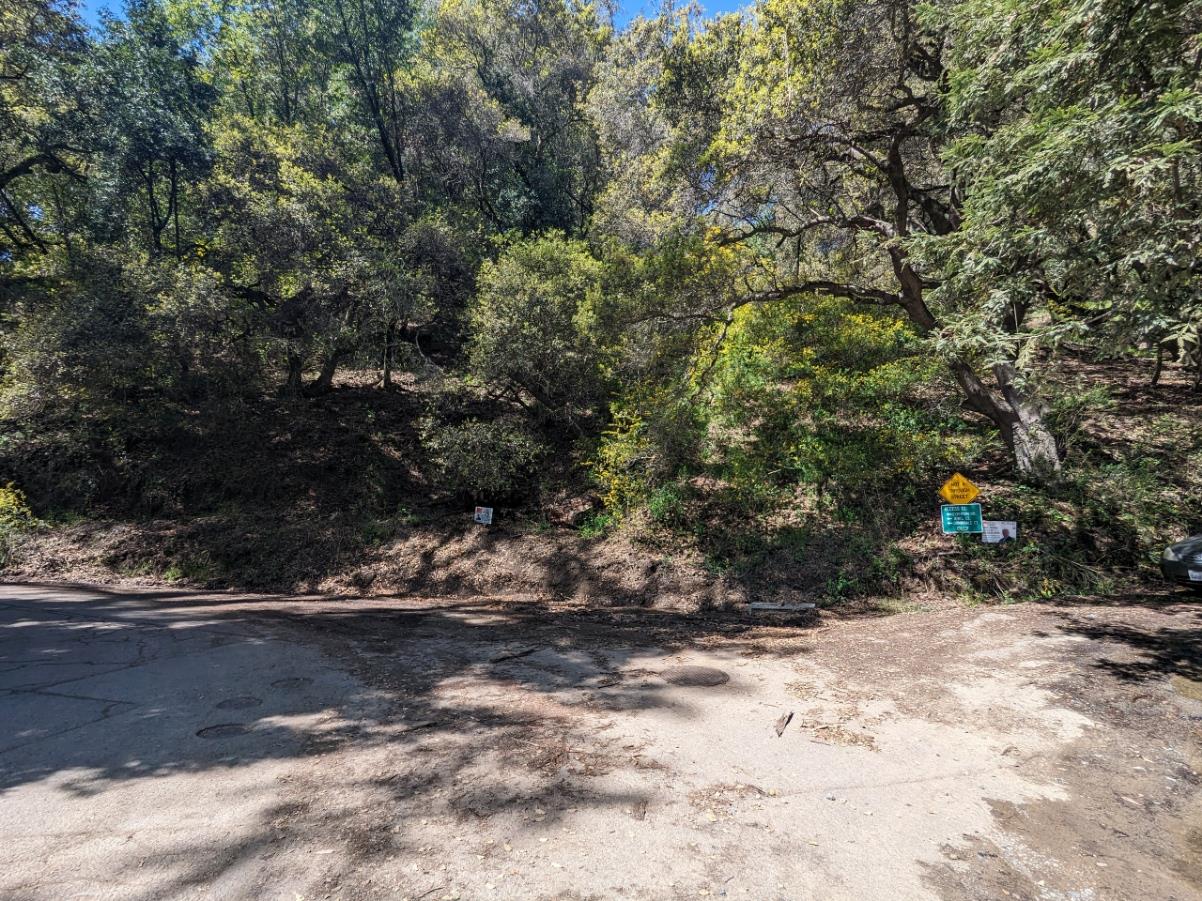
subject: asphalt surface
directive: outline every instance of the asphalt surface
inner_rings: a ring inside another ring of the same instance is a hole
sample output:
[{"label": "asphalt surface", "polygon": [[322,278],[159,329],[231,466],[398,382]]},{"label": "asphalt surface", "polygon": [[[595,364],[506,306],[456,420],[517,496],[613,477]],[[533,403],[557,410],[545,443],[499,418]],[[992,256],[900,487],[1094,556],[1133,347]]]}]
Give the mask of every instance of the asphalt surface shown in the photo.
[{"label": "asphalt surface", "polygon": [[0,900],[9,901],[236,899],[712,898],[1105,901],[1109,899],[1202,899],[1202,608],[1183,596],[1119,599],[1076,606],[1031,605],[769,626],[737,613],[713,616],[472,600],[278,598],[165,590],[0,585]]},{"label": "asphalt surface", "polygon": [[[259,868],[223,870],[219,883],[208,879],[226,856],[260,839],[255,831],[281,802],[281,783],[342,719],[340,712],[354,706],[362,687],[309,646],[286,640],[265,624],[243,616],[227,616],[209,597],[201,614],[191,612],[195,597],[177,592],[115,592],[4,585],[0,595],[0,898],[76,898],[255,897],[266,873]],[[276,872],[271,878],[282,897],[291,879]]]}]

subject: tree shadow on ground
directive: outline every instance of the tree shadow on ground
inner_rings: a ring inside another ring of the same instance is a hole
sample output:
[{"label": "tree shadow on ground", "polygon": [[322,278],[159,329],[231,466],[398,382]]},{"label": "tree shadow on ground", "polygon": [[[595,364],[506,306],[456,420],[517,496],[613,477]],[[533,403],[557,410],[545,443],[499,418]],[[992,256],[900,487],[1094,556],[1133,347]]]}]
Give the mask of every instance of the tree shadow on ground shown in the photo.
[{"label": "tree shadow on ground", "polygon": [[[1121,606],[1137,608],[1142,615],[1130,622],[1103,621],[1070,612],[1059,612],[1055,614],[1061,619],[1060,632],[1085,638],[1111,648],[1113,652],[1101,657],[1092,665],[1125,682],[1134,682],[1177,676],[1194,681],[1202,681],[1202,608],[1180,603],[1189,596],[1169,594],[1125,597]],[[1159,625],[1153,617],[1162,614],[1166,616],[1175,615],[1172,625]],[[1183,610],[1191,612],[1192,624],[1181,626],[1179,617]],[[1117,601],[1105,606],[1120,606]]]},{"label": "tree shadow on ground", "polygon": [[[597,775],[642,768],[637,750],[609,747],[589,731],[600,714],[631,714],[666,706],[683,721],[701,716],[700,696],[680,695],[646,662],[718,643],[729,653],[795,654],[804,648],[805,629],[769,629],[716,611],[689,614],[635,609],[550,608],[536,603],[495,604],[475,600],[430,604],[200,595],[172,590],[125,593],[102,588],[11,587],[0,601],[0,719],[13,727],[0,743],[0,796],[50,798],[55,824],[30,822],[30,834],[46,833],[49,844],[35,853],[55,853],[54,830],[71,826],[69,812],[94,808],[112,821],[88,826],[93,837],[121,828],[131,786],[171,780],[202,775],[218,787],[231,778],[248,809],[227,838],[167,834],[155,840],[151,871],[144,852],[116,853],[111,865],[134,881],[154,872],[153,885],[128,897],[164,897],[202,887],[221,892],[222,880],[288,849],[326,842],[340,851],[323,871],[332,878],[372,860],[417,853],[419,816],[441,816],[466,827],[492,817],[511,818],[516,828],[545,829],[565,806],[626,808],[647,802],[644,792],[597,781]],[[335,784],[279,784],[272,763],[335,760],[349,748],[375,762],[340,773]],[[537,805],[550,813],[530,822],[524,812]]]}]

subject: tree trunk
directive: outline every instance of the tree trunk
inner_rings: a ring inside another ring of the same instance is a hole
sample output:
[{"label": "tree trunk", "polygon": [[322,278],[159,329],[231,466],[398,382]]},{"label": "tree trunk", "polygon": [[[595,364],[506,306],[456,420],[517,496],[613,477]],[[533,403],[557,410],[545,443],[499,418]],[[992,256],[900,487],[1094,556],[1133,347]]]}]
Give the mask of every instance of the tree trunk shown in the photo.
[{"label": "tree trunk", "polygon": [[161,253],[161,234],[168,221],[168,217],[160,217],[160,211],[155,191],[154,176],[154,165],[152,160],[148,165],[148,173],[142,173],[146,184],[147,192],[147,208],[151,239],[151,254],[157,256]]},{"label": "tree trunk", "polygon": [[1032,417],[1015,416],[1007,422],[1003,422],[1000,427],[1003,438],[1011,452],[1019,473],[1040,480],[1053,479],[1061,470],[1061,461],[1056,441],[1040,415]]},{"label": "tree trunk", "polygon": [[1194,385],[1193,386],[1195,391],[1202,390],[1202,327],[1199,327],[1193,352],[1195,371]]},{"label": "tree trunk", "polygon": [[1017,372],[1011,363],[1000,364],[993,369],[1004,399],[1000,400],[991,390],[984,385],[973,369],[964,361],[953,362],[952,369],[970,407],[992,421],[997,427],[1020,474],[1041,480],[1055,477],[1061,470],[1060,456],[1055,439],[1046,423],[1043,408],[1027,391],[1017,384]]},{"label": "tree trunk", "polygon": [[174,225],[174,235],[175,255],[178,261],[181,256],[179,213],[179,197],[177,163],[173,157],[170,162],[170,198],[169,213],[172,217]]},{"label": "tree trunk", "polygon": [[[994,366],[994,375],[1002,397],[985,385],[970,364],[962,360],[952,362],[952,371],[970,407],[993,422],[998,428],[1019,473],[1038,480],[1053,478],[1061,469],[1060,455],[1054,437],[1045,422],[1042,404],[1020,385],[1016,368],[1009,362]],[[925,302],[923,282],[901,248],[891,248],[890,253],[901,288],[900,304],[921,335],[928,335],[938,327],[938,321]],[[1018,313],[1014,312],[1014,329],[1019,323]]]},{"label": "tree trunk", "polygon": [[382,376],[383,390],[390,390],[392,386],[392,369],[396,332],[398,323],[395,318],[389,321],[386,333],[383,356]]},{"label": "tree trunk", "polygon": [[325,394],[332,390],[332,381],[340,362],[346,355],[348,351],[342,348],[335,348],[325,360],[317,377],[305,390],[306,395],[312,397]]},{"label": "tree trunk", "polygon": [[295,397],[301,396],[303,389],[303,361],[301,355],[293,351],[289,351],[287,357],[288,370],[286,382],[282,393]]}]

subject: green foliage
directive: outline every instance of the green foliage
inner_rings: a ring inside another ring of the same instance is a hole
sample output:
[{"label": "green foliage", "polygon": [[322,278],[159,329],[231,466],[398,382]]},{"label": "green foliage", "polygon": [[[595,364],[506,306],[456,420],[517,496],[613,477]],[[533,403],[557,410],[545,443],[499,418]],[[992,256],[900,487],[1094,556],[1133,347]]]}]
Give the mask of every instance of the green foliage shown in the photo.
[{"label": "green foliage", "polygon": [[674,397],[670,390],[659,389],[635,393],[615,403],[610,426],[603,433],[596,452],[589,464],[594,481],[601,490],[604,503],[612,510],[619,512],[639,504],[658,486],[682,472],[700,465],[703,443],[703,423],[700,410],[686,399]]},{"label": "green foliage", "polygon": [[65,279],[40,303],[29,305],[11,336],[3,398],[10,416],[28,416],[55,410],[115,408],[135,397],[147,384],[154,384],[154,374],[159,364],[149,326],[150,299],[124,278],[120,267],[97,260],[75,279]]},{"label": "green foliage", "polygon": [[738,489],[753,492],[765,486],[785,487],[801,483],[842,492],[873,493],[902,479],[920,483],[934,471],[962,462],[977,451],[977,440],[951,408],[922,400],[921,391],[939,376],[938,364],[924,358],[906,322],[888,314],[849,310],[847,301],[812,296],[765,307],[739,309],[717,347],[709,349],[675,397],[668,386],[631,399],[616,410],[594,462],[594,472],[609,505],[620,509],[644,498],[683,469],[709,474]]},{"label": "green foliage", "polygon": [[[323,129],[299,126],[267,128],[241,118],[229,121],[218,142],[220,158],[210,189],[231,214],[220,223],[205,259],[214,269],[227,274],[237,293],[256,303],[275,358],[287,368],[289,389],[299,394],[303,370],[337,365],[351,354],[375,322],[429,316],[424,297],[398,253],[406,223],[395,211],[400,199],[396,185],[353,157],[346,158],[334,134]],[[330,387],[320,376],[309,388],[321,391]],[[370,225],[364,222],[365,209],[372,211]]]},{"label": "green foliage", "polygon": [[488,421],[471,418],[454,424],[442,423],[429,416],[422,424],[421,433],[422,444],[434,469],[435,489],[440,492],[463,495],[481,503],[507,499],[522,489],[532,477],[534,465],[546,455],[546,448],[519,419],[506,417]]},{"label": "green foliage", "polygon": [[9,336],[6,373],[0,388],[0,403],[11,418],[61,414],[80,417],[92,413],[121,417],[132,403],[194,397],[199,392],[226,393],[245,390],[255,382],[255,364],[249,350],[230,341],[230,316],[240,311],[222,298],[212,273],[200,266],[165,265],[142,254],[134,253],[117,258],[88,255],[53,281],[53,287],[35,298],[21,298],[15,306],[21,316]]},{"label": "green foliage", "polygon": [[673,483],[656,489],[647,499],[646,508],[653,521],[660,524],[669,526],[682,525],[684,520],[684,497],[681,488]]},{"label": "green foliage", "polygon": [[164,5],[156,0],[130,0],[123,19],[106,19],[104,40],[95,47],[88,74],[99,109],[93,139],[101,152],[94,174],[93,200],[97,203],[97,231],[104,239],[129,241],[155,255],[170,249],[176,257],[182,256],[191,233],[192,186],[207,173],[213,159],[206,127],[218,96],[204,75],[199,48],[173,27]]},{"label": "green foliage", "polygon": [[930,472],[973,453],[973,441],[949,409],[922,403],[917,393],[940,376],[938,365],[924,356],[911,330],[902,319],[890,315],[850,309],[846,300],[811,298],[742,313],[714,373],[714,409],[727,467],[723,475],[738,484],[805,482],[822,487],[870,493],[899,479],[922,480]]},{"label": "green foliage", "polygon": [[948,469],[964,467],[983,449],[982,435],[966,426],[945,392],[931,392],[942,376],[938,363],[923,355],[921,343],[905,320],[889,313],[855,308],[845,299],[811,296],[738,309],[730,321],[697,335],[697,359],[683,374],[669,368],[670,382],[628,397],[615,410],[592,463],[592,473],[611,512],[644,510],[651,529],[697,546],[713,570],[737,579],[783,566],[806,566],[812,590],[831,600],[890,589],[908,564],[908,557],[892,544],[930,511],[920,498]]},{"label": "green foliage", "polygon": [[602,512],[591,515],[583,521],[579,528],[580,537],[587,539],[603,537],[615,529],[620,521],[620,515],[613,513]]},{"label": "green foliage", "polygon": [[[666,324],[721,322],[740,306],[817,293],[899,310],[925,341],[923,354],[946,365],[969,408],[995,425],[1018,470],[1031,478],[1052,478],[1062,462],[1042,410],[1053,400],[1055,353],[1070,342],[1110,353],[1145,340],[1187,342],[1198,328],[1195,279],[1198,97],[1196,52],[1200,6],[1185,0],[1140,5],[1139,14],[1101,0],[1071,0],[1034,4],[997,0],[972,0],[920,5],[900,0],[762,0],[751,15],[696,22],[683,17],[638,30],[625,56],[648,81],[639,111],[645,159],[635,164],[621,145],[610,148],[624,167],[621,196],[605,195],[615,230],[661,244],[670,233],[663,220],[723,251],[740,250],[737,278],[717,292],[697,292],[683,309],[654,310]],[[628,140],[623,120],[598,114],[605,140]],[[606,71],[605,87],[641,96]],[[630,196],[654,207],[631,216]]]},{"label": "green foliage", "polygon": [[[1196,202],[1202,171],[1202,87],[1197,66],[1197,40],[1202,31],[1202,6],[1192,0],[1160,0],[1127,6],[1094,0],[1061,0],[1036,4],[1000,0],[966,0],[927,8],[932,24],[958,33],[950,60],[945,161],[964,191],[963,226],[954,233],[918,242],[915,247],[936,269],[942,285],[933,293],[952,311],[944,340],[997,358],[1017,351],[1030,368],[1037,354],[1067,341],[1086,342],[1110,349],[1142,341],[1195,341],[1202,321],[1196,258],[1201,213]],[[961,299],[976,298],[999,313],[1045,303],[1049,313],[1017,334],[985,333]]]},{"label": "green foliage", "polygon": [[23,493],[11,483],[0,487],[0,567],[4,567],[9,563],[22,536],[33,528],[37,523]]},{"label": "green foliage", "polygon": [[501,231],[515,230],[526,235],[555,230],[578,237],[586,230],[598,184],[599,161],[593,127],[578,107],[593,81],[593,68],[610,33],[599,19],[600,7],[572,0],[532,4],[516,0],[444,0],[426,39],[431,54],[430,65],[440,102],[454,108],[444,111],[432,135],[432,152],[461,180],[488,220]]},{"label": "green foliage", "polygon": [[69,4],[55,0],[8,0],[0,9],[0,252],[0,273],[7,264],[17,266],[48,251],[54,240],[47,213],[69,197],[84,175],[87,142],[82,138],[96,123],[89,118],[90,93],[79,71],[87,46],[85,31]]},{"label": "green foliage", "polygon": [[181,560],[169,564],[163,571],[161,576],[164,581],[174,584],[179,583],[187,583],[203,585],[216,577],[217,571],[213,563],[203,555],[196,557],[185,557]]},{"label": "green foliage", "polygon": [[1100,411],[1113,409],[1115,405],[1109,389],[1103,385],[1082,385],[1071,387],[1063,387],[1056,393],[1047,413],[1049,421],[1062,442],[1066,454],[1071,454],[1077,444],[1085,438],[1085,427],[1088,419]]},{"label": "green foliage", "polygon": [[469,355],[473,370],[482,381],[531,398],[548,412],[572,422],[599,401],[602,389],[599,352],[592,334],[593,311],[601,289],[602,267],[583,243],[553,234],[514,243],[494,262],[485,263],[479,275],[479,292],[469,314],[473,337]]}]

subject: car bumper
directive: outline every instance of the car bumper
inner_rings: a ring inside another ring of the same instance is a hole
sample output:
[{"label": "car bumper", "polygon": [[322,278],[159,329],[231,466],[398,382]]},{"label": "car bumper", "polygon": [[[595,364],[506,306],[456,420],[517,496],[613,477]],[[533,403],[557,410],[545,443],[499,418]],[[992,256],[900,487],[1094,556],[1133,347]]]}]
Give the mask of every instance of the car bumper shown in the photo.
[{"label": "car bumper", "polygon": [[[1202,589],[1202,563],[1190,563],[1179,561],[1162,560],[1160,564],[1161,570],[1166,580],[1180,584]],[[1190,578],[1193,572],[1194,577]]]}]

